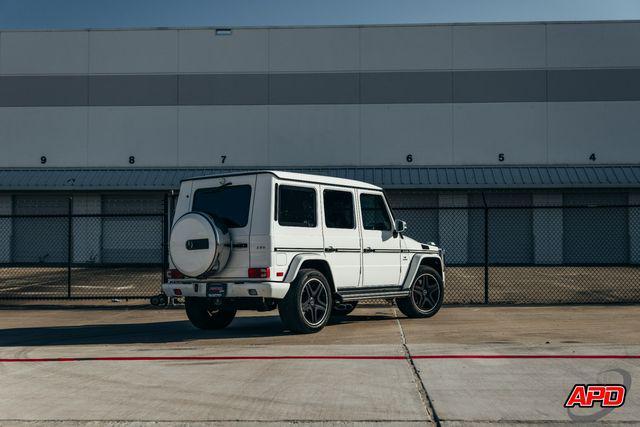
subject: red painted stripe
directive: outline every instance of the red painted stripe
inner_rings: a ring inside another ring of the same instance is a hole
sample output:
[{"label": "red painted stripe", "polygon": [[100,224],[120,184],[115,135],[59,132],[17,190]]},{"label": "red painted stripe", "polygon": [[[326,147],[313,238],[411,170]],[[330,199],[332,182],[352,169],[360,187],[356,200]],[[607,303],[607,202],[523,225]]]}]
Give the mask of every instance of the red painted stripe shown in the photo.
[{"label": "red painted stripe", "polygon": [[450,355],[419,355],[411,356],[412,359],[640,359],[640,355],[547,355],[474,355],[468,355],[452,354]]},{"label": "red painted stripe", "polygon": [[[0,358],[0,363],[10,363],[23,362],[27,363],[40,362],[71,362],[94,361],[198,361],[269,360],[405,360],[406,356],[369,356],[307,355],[290,355],[286,356],[155,356],[133,357],[107,357],[45,358]],[[437,354],[435,355],[419,355],[411,356],[412,359],[640,359],[640,355],[520,355],[484,355],[472,354],[468,355],[454,354]]]}]

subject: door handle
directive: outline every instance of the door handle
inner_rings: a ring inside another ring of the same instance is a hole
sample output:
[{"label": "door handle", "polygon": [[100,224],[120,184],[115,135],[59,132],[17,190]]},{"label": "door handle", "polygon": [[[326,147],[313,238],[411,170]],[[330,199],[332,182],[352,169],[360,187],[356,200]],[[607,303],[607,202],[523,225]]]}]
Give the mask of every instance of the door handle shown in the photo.
[{"label": "door handle", "polygon": [[366,253],[370,253],[374,252],[374,248],[373,250],[371,247],[367,247],[363,249],[363,252]]},{"label": "door handle", "polygon": [[333,246],[328,246],[330,247],[324,248],[325,252],[337,252],[337,248],[336,250]]}]

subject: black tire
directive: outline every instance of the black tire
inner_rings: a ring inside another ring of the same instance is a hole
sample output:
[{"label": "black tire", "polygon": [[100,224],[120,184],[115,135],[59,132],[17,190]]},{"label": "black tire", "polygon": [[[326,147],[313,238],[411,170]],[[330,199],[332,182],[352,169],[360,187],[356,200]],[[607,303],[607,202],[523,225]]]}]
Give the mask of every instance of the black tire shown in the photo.
[{"label": "black tire", "polygon": [[346,302],[335,302],[332,309],[331,316],[346,316],[350,314],[350,313],[354,311],[359,301],[348,301]]},{"label": "black tire", "polygon": [[332,293],[330,285],[324,275],[315,269],[301,269],[285,297],[278,305],[280,317],[286,329],[298,333],[314,333],[320,331],[326,324],[330,317],[332,304]]},{"label": "black tire", "polygon": [[237,310],[233,309],[213,306],[210,301],[205,298],[197,297],[185,297],[185,307],[187,316],[193,325],[199,329],[208,330],[222,329],[229,325],[233,320],[236,314]]},{"label": "black tire", "polygon": [[425,266],[421,266],[418,270],[410,289],[411,293],[408,297],[396,299],[396,303],[401,312],[410,318],[426,318],[431,317],[437,313],[442,305],[444,296],[444,284],[440,275],[435,269]]}]

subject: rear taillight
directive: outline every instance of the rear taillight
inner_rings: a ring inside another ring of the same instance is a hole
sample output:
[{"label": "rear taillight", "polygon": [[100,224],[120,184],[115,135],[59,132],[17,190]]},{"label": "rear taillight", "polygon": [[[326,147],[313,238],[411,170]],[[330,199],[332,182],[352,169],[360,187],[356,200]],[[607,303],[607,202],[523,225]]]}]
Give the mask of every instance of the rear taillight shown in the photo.
[{"label": "rear taillight", "polygon": [[183,279],[185,276],[179,271],[175,269],[169,269],[167,272],[167,278],[170,279]]},{"label": "rear taillight", "polygon": [[269,266],[264,268],[249,268],[248,271],[248,277],[251,278],[269,278],[270,276],[270,270]]}]

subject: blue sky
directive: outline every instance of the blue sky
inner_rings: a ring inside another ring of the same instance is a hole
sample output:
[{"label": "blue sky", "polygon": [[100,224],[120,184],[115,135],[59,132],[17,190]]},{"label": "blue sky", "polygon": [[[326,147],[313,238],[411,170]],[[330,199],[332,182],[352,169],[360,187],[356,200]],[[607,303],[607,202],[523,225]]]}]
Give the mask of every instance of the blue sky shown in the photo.
[{"label": "blue sky", "polygon": [[640,0],[0,0],[0,29],[19,28],[85,28],[207,26],[331,25],[360,24],[422,23],[518,21],[626,20],[640,19]]}]

